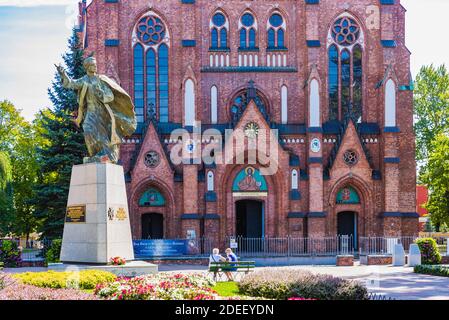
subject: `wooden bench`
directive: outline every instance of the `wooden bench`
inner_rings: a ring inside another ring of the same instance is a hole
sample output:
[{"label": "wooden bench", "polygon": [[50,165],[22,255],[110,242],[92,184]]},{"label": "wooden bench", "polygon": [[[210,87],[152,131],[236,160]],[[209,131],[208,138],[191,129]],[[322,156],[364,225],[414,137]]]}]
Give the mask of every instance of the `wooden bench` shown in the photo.
[{"label": "wooden bench", "polygon": [[210,262],[208,272],[213,274],[214,281],[217,281],[217,279],[221,279],[225,272],[231,272],[235,280],[239,274],[240,275],[247,274],[254,271],[255,265],[255,261],[238,261],[234,262],[230,261],[224,262]]}]

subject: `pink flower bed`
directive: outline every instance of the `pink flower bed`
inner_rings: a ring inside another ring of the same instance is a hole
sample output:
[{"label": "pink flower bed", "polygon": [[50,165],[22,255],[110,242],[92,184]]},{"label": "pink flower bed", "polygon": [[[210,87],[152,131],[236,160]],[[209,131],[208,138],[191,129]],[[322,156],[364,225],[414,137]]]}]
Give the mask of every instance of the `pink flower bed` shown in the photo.
[{"label": "pink flower bed", "polygon": [[197,274],[184,275],[180,274],[171,275],[165,274],[158,274],[131,278],[119,278],[114,282],[101,285],[97,285],[95,292],[96,295],[109,300],[214,300],[218,298],[217,293],[211,289],[215,283],[203,275]]},{"label": "pink flower bed", "polygon": [[59,289],[41,288],[29,285],[20,284],[19,282],[6,275],[0,274],[0,300],[97,300],[97,298],[92,294],[85,293],[81,291],[73,289]]}]

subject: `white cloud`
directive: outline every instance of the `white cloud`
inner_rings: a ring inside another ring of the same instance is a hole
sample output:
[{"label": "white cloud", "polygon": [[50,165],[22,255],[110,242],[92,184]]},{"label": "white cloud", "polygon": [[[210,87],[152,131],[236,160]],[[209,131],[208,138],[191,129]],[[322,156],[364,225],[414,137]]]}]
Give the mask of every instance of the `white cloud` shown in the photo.
[{"label": "white cloud", "polygon": [[71,5],[76,4],[80,1],[78,0],[0,0],[0,6],[12,6],[25,7],[32,6],[51,5]]}]

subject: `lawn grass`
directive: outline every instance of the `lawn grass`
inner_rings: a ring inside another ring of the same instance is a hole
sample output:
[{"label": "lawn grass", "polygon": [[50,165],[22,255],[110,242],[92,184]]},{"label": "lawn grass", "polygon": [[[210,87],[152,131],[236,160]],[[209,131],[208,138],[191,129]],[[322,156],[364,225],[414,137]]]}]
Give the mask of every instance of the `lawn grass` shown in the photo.
[{"label": "lawn grass", "polygon": [[217,292],[220,296],[224,297],[241,296],[243,295],[239,292],[239,290],[237,282],[217,282],[215,286],[212,289]]}]

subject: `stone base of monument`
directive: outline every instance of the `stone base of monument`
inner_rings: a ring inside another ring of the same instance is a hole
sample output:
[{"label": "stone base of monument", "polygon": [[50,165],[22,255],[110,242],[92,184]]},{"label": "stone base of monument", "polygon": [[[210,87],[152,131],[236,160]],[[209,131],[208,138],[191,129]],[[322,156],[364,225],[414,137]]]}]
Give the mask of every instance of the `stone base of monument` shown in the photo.
[{"label": "stone base of monument", "polygon": [[134,260],[134,255],[123,167],[118,165],[107,163],[93,163],[73,166],[71,178],[60,259],[65,264],[98,264],[107,265],[112,257],[120,257],[130,261]]},{"label": "stone base of monument", "polygon": [[94,270],[98,270],[110,272],[118,276],[129,277],[133,277],[138,276],[158,273],[158,266],[154,264],[149,263],[142,261],[131,261],[122,266],[108,265],[97,265],[75,264],[69,264],[61,263],[49,264],[48,267],[49,270],[58,271],[71,271]]}]

